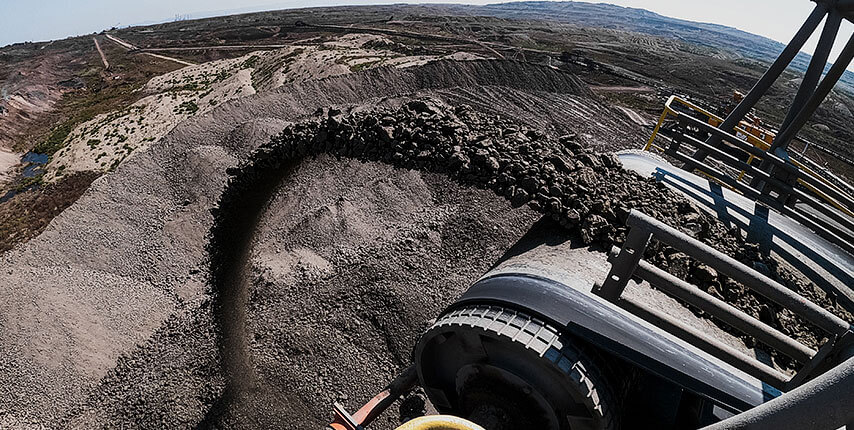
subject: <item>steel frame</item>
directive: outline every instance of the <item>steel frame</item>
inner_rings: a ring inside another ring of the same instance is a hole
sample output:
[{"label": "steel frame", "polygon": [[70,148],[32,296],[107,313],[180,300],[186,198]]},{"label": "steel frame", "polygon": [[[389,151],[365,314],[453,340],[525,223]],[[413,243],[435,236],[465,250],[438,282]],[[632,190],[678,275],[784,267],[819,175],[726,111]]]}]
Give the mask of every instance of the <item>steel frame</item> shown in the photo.
[{"label": "steel frame", "polygon": [[[832,220],[829,224],[813,217],[807,221],[809,227],[851,252],[852,202],[845,200],[834,209],[827,210],[810,196],[801,192],[795,187],[799,182],[809,191],[816,191],[820,198],[827,191],[824,186],[817,185],[814,177],[803,174],[801,165],[795,166],[787,152],[789,146],[839,80],[854,57],[854,35],[850,38],[839,56],[826,74],[822,77],[831,50],[836,40],[843,19],[854,20],[854,0],[814,0],[816,5],[812,12],[783,51],[748,93],[718,127],[702,127],[711,134],[704,142],[689,142],[696,148],[691,155],[678,157],[687,171],[698,170],[728,184],[716,169],[711,169],[705,161],[710,155],[717,160],[727,144],[734,144],[730,138],[745,117],[778,79],[822,21],[825,20],[820,39],[802,82],[770,147],[757,151],[749,151],[753,157],[761,159],[759,169],[751,169],[753,173],[749,188],[750,197],[768,204],[769,200],[775,200],[771,207],[782,206],[794,207],[796,201],[805,202]],[[834,194],[829,201],[833,204],[840,199]],[[848,231],[838,231],[836,223],[841,224]],[[679,118],[683,123],[689,119]]]},{"label": "steel frame", "polygon": [[[852,334],[851,324],[785,287],[726,255],[683,233],[647,215],[632,210],[626,223],[631,229],[627,240],[621,249],[612,249],[610,258],[612,269],[605,281],[594,290],[596,294],[651,322],[714,356],[780,390],[788,391],[826,370],[829,363],[838,363],[840,355],[847,350]],[[819,351],[815,351],[730,305],[646,262],[641,258],[651,238],[667,244],[709,266],[759,294],[789,310],[827,333],[829,339]],[[684,301],[803,364],[800,371],[791,379],[757,359],[748,356],[662,313],[622,295],[632,277],[641,278],[666,293]]]},{"label": "steel frame", "polygon": [[[850,40],[825,77],[819,82],[839,30],[841,20],[854,18],[849,0],[825,0],[818,1],[813,11],[780,55],[763,75],[750,91],[727,117],[721,125],[721,129],[728,132],[732,131],[774,84],[817,28],[821,21],[827,17],[819,42],[804,78],[780,128],[781,132],[775,140],[770,151],[785,150],[809,118],[835,85],[854,57],[854,35]],[[720,137],[713,136],[706,142],[712,146],[718,146],[722,143]],[[692,158],[702,161],[708,154],[700,148]]]}]

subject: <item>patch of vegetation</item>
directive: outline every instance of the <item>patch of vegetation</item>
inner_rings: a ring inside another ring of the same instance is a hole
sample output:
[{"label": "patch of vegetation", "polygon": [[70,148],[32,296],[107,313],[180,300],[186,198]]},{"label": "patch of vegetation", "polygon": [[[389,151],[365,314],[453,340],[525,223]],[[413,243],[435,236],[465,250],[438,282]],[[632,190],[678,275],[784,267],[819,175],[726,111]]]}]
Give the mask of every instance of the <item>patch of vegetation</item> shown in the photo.
[{"label": "patch of vegetation", "polygon": [[209,95],[213,92],[213,87],[205,92],[198,95],[198,98],[201,99]]},{"label": "patch of vegetation", "polygon": [[124,159],[126,157],[122,157],[115,159],[110,166],[108,170],[111,172],[115,171]]},{"label": "patch of vegetation", "polygon": [[33,148],[33,152],[50,155],[53,155],[65,145],[65,141],[75,125],[72,121],[67,121],[54,128],[45,140],[38,144]]},{"label": "patch of vegetation", "polygon": [[94,172],[83,172],[69,175],[52,184],[42,186],[42,177],[26,178],[31,181],[29,186],[37,185],[38,189],[19,194],[4,203],[0,203],[0,252],[7,251],[16,245],[24,242],[41,233],[51,220],[78,199],[88,187],[101,174]]},{"label": "patch of vegetation", "polygon": [[352,72],[358,72],[372,67],[378,64],[383,62],[383,60],[375,60],[377,61],[372,61],[355,64],[350,66],[351,73]]},{"label": "patch of vegetation", "polygon": [[228,70],[220,70],[216,75],[215,80],[214,78],[214,83],[217,83],[223,81],[232,75],[230,74]]},{"label": "patch of vegetation", "polygon": [[241,64],[241,68],[244,69],[250,68],[254,68],[260,58],[256,55],[252,55]]},{"label": "patch of vegetation", "polygon": [[101,140],[97,139],[90,139],[87,141],[87,145],[93,150],[101,143]]},{"label": "patch of vegetation", "polygon": [[179,87],[172,88],[171,90],[174,91],[199,91],[201,90],[205,87],[196,82],[193,82],[186,84]]},{"label": "patch of vegetation", "polygon": [[186,113],[191,115],[197,112],[199,109],[198,105],[194,101],[186,101],[175,107],[173,110],[174,113],[179,114]]},{"label": "patch of vegetation", "polygon": [[[178,65],[170,61],[150,61],[147,56],[117,54],[110,57],[111,66],[117,73],[121,73],[123,79],[115,80],[101,75],[99,69],[93,68],[78,71],[76,77],[85,82],[85,86],[65,93],[56,105],[56,111],[31,127],[31,134],[37,137],[16,145],[16,149],[20,151],[32,150],[40,153],[53,154],[63,146],[66,139],[76,126],[92,119],[100,114],[124,110],[145,95],[139,89],[151,78],[176,69]],[[96,52],[92,52],[92,61],[100,61]],[[86,48],[91,47],[91,39],[86,38]],[[37,143],[33,148],[28,145],[35,141]],[[53,123],[61,125],[49,128]]]},{"label": "patch of vegetation", "polygon": [[14,190],[16,193],[20,193],[34,187],[40,187],[43,183],[44,171],[32,177],[25,177],[19,182],[15,185]]},{"label": "patch of vegetation", "polygon": [[257,92],[263,85],[271,80],[274,72],[284,65],[284,71],[287,72],[290,68],[290,63],[293,58],[305,52],[305,48],[296,48],[276,61],[268,61],[263,63],[261,67],[254,68],[251,74],[251,84]]}]

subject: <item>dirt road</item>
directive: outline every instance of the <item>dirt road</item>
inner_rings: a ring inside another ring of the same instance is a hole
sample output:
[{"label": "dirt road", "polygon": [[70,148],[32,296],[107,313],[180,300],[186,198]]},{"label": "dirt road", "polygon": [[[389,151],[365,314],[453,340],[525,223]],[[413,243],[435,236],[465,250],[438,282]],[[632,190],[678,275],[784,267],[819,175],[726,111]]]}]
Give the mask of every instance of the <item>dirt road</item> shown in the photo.
[{"label": "dirt road", "polygon": [[276,44],[271,45],[213,45],[203,46],[181,47],[162,47],[142,48],[137,50],[140,52],[146,53],[149,52],[172,52],[204,50],[249,50],[272,49],[278,49],[287,48],[293,45]]},{"label": "dirt road", "polygon": [[106,37],[111,40],[123,47],[131,50],[138,49],[138,48],[131,44],[120,39],[109,34],[105,34],[105,38]]},{"label": "dirt road", "polygon": [[615,106],[622,112],[633,122],[638,125],[642,126],[653,125],[652,121],[647,119],[642,116],[636,111],[630,108],[625,107],[621,106]]},{"label": "dirt road", "polygon": [[109,70],[110,66],[103,51],[100,46],[98,41],[97,38],[93,37],[93,41],[98,52],[101,58],[103,63],[106,70]]},{"label": "dirt road", "polygon": [[[194,63],[179,59],[149,52],[142,52],[146,55],[165,60],[174,62],[185,65],[190,66],[197,65]],[[121,46],[129,50],[138,50],[139,48],[129,43],[109,34],[105,34],[106,37]]]},{"label": "dirt road", "polygon": [[602,92],[631,93],[654,93],[656,90],[653,88],[646,86],[635,87],[631,86],[591,86],[590,89],[597,93]]}]

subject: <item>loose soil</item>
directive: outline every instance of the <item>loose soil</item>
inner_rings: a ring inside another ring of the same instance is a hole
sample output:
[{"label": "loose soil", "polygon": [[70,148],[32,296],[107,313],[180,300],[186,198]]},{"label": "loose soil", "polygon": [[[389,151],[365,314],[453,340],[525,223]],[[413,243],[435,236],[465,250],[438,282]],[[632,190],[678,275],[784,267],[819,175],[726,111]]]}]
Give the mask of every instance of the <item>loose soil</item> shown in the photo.
[{"label": "loose soil", "polygon": [[[683,229],[747,263],[764,262],[783,283],[838,312],[817,288],[798,280],[720,224],[662,186],[621,170],[610,150],[636,145],[644,136],[622,112],[601,101],[574,75],[525,62],[481,61],[440,61],[405,69],[380,68],[349,75],[287,84],[277,90],[232,100],[190,121],[185,121],[98,180],[36,238],[3,255],[0,288],[0,374],[7,383],[0,385],[0,422],[34,422],[62,428],[319,427],[329,419],[329,403],[339,399],[351,409],[368,399],[408,361],[410,349],[423,326],[513,245],[543,213],[554,221],[555,235],[572,235],[585,243],[606,247],[625,238],[622,222],[629,208],[641,209]],[[738,306],[754,314],[777,316],[774,324],[813,346],[819,341],[814,331],[717,276],[704,280]],[[651,247],[648,258],[687,279],[699,279],[697,268],[667,248]],[[398,420],[393,410],[377,428],[392,428]]]},{"label": "loose soil", "polygon": [[[217,421],[227,380],[221,372],[220,348],[207,280],[206,236],[213,222],[210,209],[215,206],[227,180],[226,168],[235,166],[290,123],[310,118],[317,109],[333,104],[344,110],[382,107],[397,108],[413,97],[432,96],[453,104],[470,101],[474,109],[488,109],[533,125],[529,127],[563,134],[576,127],[580,139],[602,148],[617,147],[625,136],[634,133],[626,119],[591,96],[582,83],[571,75],[550,68],[508,61],[442,61],[409,68],[380,68],[344,76],[285,85],[278,90],[232,100],[202,116],[181,123],[159,141],[129,158],[114,171],[95,180],[79,200],[52,220],[40,235],[2,255],[0,285],[0,373],[6,384],[0,385],[0,397],[7,422],[33,422],[61,428],[121,427],[172,428]],[[326,401],[304,400],[312,405],[312,419],[322,423],[327,413]],[[79,327],[109,327],[97,339],[112,339],[107,350]],[[31,332],[56,341],[40,350],[28,347]],[[70,306],[57,306],[57,286],[74,286],[74,296],[59,301]],[[449,234],[461,247],[452,255],[464,255],[469,232],[461,228],[461,235]],[[583,120],[589,110],[600,112],[600,121],[591,124]],[[385,375],[363,375],[378,387],[385,383]],[[493,254],[487,254],[479,264],[488,265]],[[474,278],[458,279],[459,289]],[[45,348],[51,350],[50,360],[42,359]],[[499,198],[500,208],[509,207]]]},{"label": "loose soil", "polygon": [[0,205],[0,252],[7,251],[17,244],[25,242],[41,233],[47,226],[50,221],[78,199],[85,192],[89,186],[100,174],[93,172],[85,172],[68,176],[57,182],[36,191],[18,194]]}]

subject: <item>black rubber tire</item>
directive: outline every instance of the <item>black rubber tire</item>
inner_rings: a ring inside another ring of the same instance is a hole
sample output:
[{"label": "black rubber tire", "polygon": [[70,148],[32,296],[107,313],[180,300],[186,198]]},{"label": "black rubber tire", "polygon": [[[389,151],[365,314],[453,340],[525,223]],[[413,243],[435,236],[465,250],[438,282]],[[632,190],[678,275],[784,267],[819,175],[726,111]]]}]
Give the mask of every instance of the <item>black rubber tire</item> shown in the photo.
[{"label": "black rubber tire", "polygon": [[[550,324],[521,312],[504,307],[488,305],[472,305],[453,310],[443,315],[427,330],[417,346],[415,359],[422,385],[437,408],[443,412],[459,415],[477,422],[477,417],[471,416],[471,409],[464,406],[466,400],[460,399],[459,378],[460,371],[473,364],[495,366],[514,374],[522,374],[533,369],[549,379],[533,377],[525,381],[552,409],[558,421],[550,427],[559,430],[594,429],[609,430],[620,428],[613,389],[590,354],[585,353],[582,348]],[[501,348],[514,355],[509,359],[490,356],[486,357],[471,355],[452,342],[455,335],[464,343],[471,343],[474,336],[493,343],[501,343]],[[562,407],[570,399],[557,399],[556,391],[571,396],[573,405],[583,405],[589,415],[582,426],[564,415]],[[536,428],[547,428],[537,423]],[[526,427],[517,423],[515,428]]]}]

